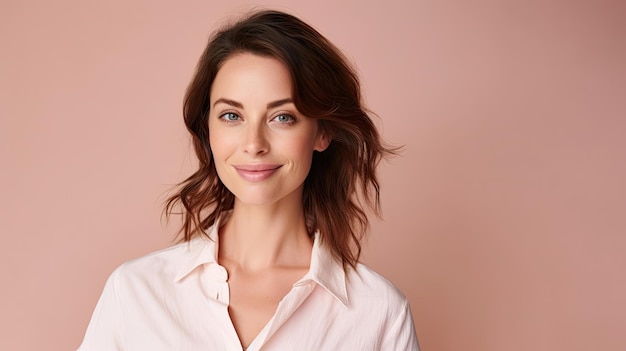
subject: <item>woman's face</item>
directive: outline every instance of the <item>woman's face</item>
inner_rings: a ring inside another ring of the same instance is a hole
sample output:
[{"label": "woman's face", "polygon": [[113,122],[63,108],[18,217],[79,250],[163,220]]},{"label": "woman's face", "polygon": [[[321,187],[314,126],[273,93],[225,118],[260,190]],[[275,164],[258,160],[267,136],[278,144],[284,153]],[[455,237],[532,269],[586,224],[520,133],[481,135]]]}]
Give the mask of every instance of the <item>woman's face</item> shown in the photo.
[{"label": "woman's face", "polygon": [[247,53],[234,55],[225,61],[216,76],[210,91],[209,138],[213,157],[218,175],[223,184],[234,194],[237,200],[247,204],[262,205],[276,203],[280,201],[291,201],[301,204],[302,186],[311,166],[313,150],[322,151],[329,145],[329,139],[319,131],[317,121],[306,117],[299,113],[292,100],[292,83],[289,71],[285,65],[276,59]]}]

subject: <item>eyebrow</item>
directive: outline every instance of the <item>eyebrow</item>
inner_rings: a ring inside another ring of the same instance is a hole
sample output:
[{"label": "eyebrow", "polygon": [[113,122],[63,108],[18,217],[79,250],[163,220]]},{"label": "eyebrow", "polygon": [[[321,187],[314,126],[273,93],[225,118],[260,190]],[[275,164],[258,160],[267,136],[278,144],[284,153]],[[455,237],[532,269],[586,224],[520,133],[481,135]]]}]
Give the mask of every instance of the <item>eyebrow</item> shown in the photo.
[{"label": "eyebrow", "polygon": [[[218,103],[222,103],[230,105],[237,108],[244,108],[243,104],[237,101],[229,99],[224,98],[220,98],[215,101],[215,102],[213,106],[214,108]],[[270,109],[278,107],[284,105],[284,104],[293,103],[293,99],[291,98],[287,98],[279,100],[278,100],[271,102],[267,104],[267,108]]]}]

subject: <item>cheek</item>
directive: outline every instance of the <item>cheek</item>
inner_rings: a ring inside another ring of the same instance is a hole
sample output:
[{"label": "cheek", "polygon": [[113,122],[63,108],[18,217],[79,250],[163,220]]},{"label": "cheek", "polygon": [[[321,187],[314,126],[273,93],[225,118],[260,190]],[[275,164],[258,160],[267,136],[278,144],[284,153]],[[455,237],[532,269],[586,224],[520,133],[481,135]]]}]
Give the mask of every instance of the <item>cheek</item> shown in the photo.
[{"label": "cheek", "polygon": [[224,175],[225,177],[226,166],[225,164],[230,154],[227,147],[224,142],[227,141],[222,138],[212,137],[214,138],[209,138],[213,162],[213,164],[218,174],[218,177],[223,180]]},{"label": "cheek", "polygon": [[219,158],[219,156],[224,154],[229,148],[229,144],[232,144],[232,138],[225,137],[224,133],[215,133],[209,132],[209,144],[214,157]]},{"label": "cheek", "polygon": [[309,135],[302,135],[301,137],[293,138],[290,140],[285,140],[279,147],[289,153],[292,159],[296,160],[301,163],[310,163],[313,155],[315,142]]},{"label": "cheek", "polygon": [[228,174],[226,164],[228,158],[230,154],[228,144],[227,145],[228,140],[227,138],[216,136],[209,133],[209,145],[210,145],[213,162],[213,167],[215,168],[218,177],[222,183],[228,183]]},{"label": "cheek", "polygon": [[283,147],[288,147],[295,153],[302,155],[308,155],[310,158],[315,148],[318,137],[317,132],[317,126],[314,121],[306,121],[307,125],[303,127],[296,133],[290,136],[288,141],[284,140],[290,144]]}]

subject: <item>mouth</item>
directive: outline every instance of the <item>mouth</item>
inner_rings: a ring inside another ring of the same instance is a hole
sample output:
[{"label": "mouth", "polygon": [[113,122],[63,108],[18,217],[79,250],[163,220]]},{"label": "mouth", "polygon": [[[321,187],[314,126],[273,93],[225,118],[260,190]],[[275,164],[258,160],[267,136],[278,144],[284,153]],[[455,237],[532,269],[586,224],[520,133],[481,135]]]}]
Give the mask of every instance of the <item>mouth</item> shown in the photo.
[{"label": "mouth", "polygon": [[234,167],[239,175],[245,180],[252,182],[259,182],[264,180],[272,176],[283,165],[271,164],[256,164],[254,165],[235,165]]}]

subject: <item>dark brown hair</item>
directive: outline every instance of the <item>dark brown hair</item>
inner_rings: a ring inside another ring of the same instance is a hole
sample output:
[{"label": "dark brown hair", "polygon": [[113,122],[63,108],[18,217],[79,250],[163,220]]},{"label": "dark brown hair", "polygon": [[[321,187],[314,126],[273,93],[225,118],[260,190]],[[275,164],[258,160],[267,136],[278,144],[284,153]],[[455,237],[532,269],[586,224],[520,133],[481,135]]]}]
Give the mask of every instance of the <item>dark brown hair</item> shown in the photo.
[{"label": "dark brown hair", "polygon": [[193,138],[193,144],[199,160],[198,170],[181,184],[178,192],[166,201],[165,213],[169,218],[178,206],[182,205],[183,222],[180,231],[184,242],[198,235],[205,235],[205,230],[234,205],[234,196],[218,178],[209,143],[208,117],[210,106],[210,89],[218,71],[225,60],[238,53],[249,53],[274,58],[285,64],[291,74],[294,105],[304,115],[318,120],[321,130],[332,138],[330,145],[324,152],[315,152],[310,171],[304,183],[303,206],[309,233],[319,231],[321,241],[345,267],[355,267],[361,252],[361,241],[369,224],[363,204],[380,215],[379,184],[376,174],[376,167],[383,156],[393,154],[395,150],[384,146],[374,125],[362,105],[359,80],[355,72],[338,49],[313,28],[294,16],[281,12],[265,10],[253,13],[245,18],[218,31],[212,36],[201,58],[184,100],[184,121]]}]

